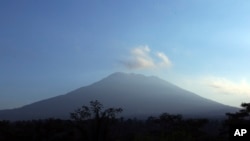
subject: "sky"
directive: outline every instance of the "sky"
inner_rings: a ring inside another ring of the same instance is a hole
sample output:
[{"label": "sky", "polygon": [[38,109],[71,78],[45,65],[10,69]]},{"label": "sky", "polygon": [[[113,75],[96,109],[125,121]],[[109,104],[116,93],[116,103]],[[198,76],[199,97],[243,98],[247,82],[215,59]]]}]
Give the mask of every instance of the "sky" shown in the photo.
[{"label": "sky", "polygon": [[148,76],[154,75],[204,97],[227,105],[238,106],[243,102],[250,102],[250,67],[249,63],[250,57],[250,1],[246,0],[237,1],[233,0],[128,0],[24,0],[0,0],[0,109],[16,108],[37,101],[67,93],[77,88],[89,85],[105,77],[114,72],[140,73]]}]

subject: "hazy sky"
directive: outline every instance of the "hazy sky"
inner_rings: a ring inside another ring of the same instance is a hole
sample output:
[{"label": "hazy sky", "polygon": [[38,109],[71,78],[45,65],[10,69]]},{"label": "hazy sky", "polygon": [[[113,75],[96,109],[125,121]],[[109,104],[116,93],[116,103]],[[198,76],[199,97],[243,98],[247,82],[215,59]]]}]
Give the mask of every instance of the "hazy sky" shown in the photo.
[{"label": "hazy sky", "polygon": [[124,0],[6,0],[0,0],[0,109],[11,108],[27,104],[43,99],[59,95],[89,84],[99,80],[116,71],[140,73],[147,75],[156,75],[181,87],[194,92],[202,96],[228,105],[239,106],[241,102],[250,102],[250,96],[250,7],[250,0]]}]

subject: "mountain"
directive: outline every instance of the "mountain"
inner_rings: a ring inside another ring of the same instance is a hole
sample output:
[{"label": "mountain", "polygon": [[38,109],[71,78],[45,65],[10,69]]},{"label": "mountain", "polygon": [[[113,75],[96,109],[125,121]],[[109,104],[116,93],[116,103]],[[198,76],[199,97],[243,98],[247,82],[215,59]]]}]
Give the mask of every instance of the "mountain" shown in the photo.
[{"label": "mountain", "polygon": [[227,106],[211,100],[202,97],[198,95],[183,89],[175,85],[154,76],[149,76],[149,77],[139,74],[129,74],[116,72],[101,80],[88,86],[82,87],[66,94],[36,102],[19,108],[0,111],[0,119],[15,120],[41,119],[46,118],[69,118],[69,113],[82,106],[83,105],[89,105],[90,100],[99,100],[104,106],[104,108],[115,107],[120,107],[124,110],[121,116],[130,117],[147,117],[151,115],[157,115],[166,112],[174,114],[181,114],[185,116],[206,117],[215,117],[222,116],[227,112],[233,112],[239,109],[233,107]]}]

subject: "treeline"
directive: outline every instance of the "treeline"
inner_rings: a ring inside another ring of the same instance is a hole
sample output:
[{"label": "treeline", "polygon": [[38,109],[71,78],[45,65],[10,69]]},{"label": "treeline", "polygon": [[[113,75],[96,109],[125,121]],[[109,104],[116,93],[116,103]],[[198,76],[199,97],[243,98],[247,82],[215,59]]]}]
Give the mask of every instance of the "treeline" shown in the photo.
[{"label": "treeline", "polygon": [[[0,140],[3,141],[68,141],[159,141],[163,140],[176,141],[182,141],[208,140],[206,139],[214,140],[218,139],[216,134],[210,134],[206,127],[211,123],[205,119],[182,119],[180,115],[171,115],[164,113],[158,118],[153,117],[149,117],[147,120],[129,119],[124,120],[123,118],[115,119],[110,119],[97,126],[96,119],[90,119],[81,121],[54,119],[39,120],[23,121],[12,122],[6,121],[0,121]],[[220,122],[213,121],[218,124]]]},{"label": "treeline", "polygon": [[198,141],[202,140],[207,141],[228,141],[228,133],[230,125],[241,123],[244,124],[249,123],[250,103],[243,103],[242,105],[243,109],[235,113],[227,113],[227,120],[222,121],[203,119],[185,119],[180,115],[172,115],[165,112],[157,117],[150,117],[146,120],[130,119],[118,118],[117,115],[122,112],[122,108],[113,108],[103,109],[103,106],[97,101],[91,101],[90,106],[84,106],[71,113],[71,120],[51,119],[41,120],[19,121],[14,122],[4,121],[0,121],[0,141],[74,141]]}]

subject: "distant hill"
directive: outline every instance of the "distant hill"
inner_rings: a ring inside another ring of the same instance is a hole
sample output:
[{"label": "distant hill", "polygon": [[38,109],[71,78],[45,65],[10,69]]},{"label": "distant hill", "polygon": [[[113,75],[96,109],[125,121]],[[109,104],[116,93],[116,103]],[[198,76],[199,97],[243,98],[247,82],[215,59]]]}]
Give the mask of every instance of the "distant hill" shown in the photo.
[{"label": "distant hill", "polygon": [[19,108],[7,110],[0,110],[0,119],[15,120],[28,120],[33,119],[56,118],[69,118],[69,113],[74,111],[75,109],[84,105],[89,105],[90,100],[99,100],[104,106],[104,108],[115,107],[120,107],[124,110],[121,116],[130,117],[147,117],[151,115],[157,115],[166,112],[174,114],[181,114],[185,116],[200,117],[219,117],[224,116],[226,112],[234,112],[238,110],[237,108],[224,105],[219,103],[202,97],[198,95],[183,89],[166,81],[154,76],[149,76],[149,77],[139,74],[129,74],[117,72],[112,74],[105,78],[91,85],[80,88],[66,94],[36,102]]}]

